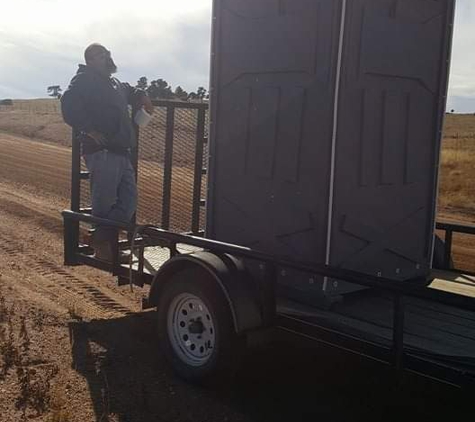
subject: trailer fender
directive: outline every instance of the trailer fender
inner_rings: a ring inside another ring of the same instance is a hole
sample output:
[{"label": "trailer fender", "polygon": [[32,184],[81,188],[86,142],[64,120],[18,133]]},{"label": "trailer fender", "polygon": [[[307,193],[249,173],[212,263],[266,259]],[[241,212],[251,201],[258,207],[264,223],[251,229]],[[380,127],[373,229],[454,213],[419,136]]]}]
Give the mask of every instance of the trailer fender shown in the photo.
[{"label": "trailer fender", "polygon": [[153,280],[149,295],[148,303],[150,307],[157,307],[163,287],[169,282],[173,282],[173,275],[185,269],[196,267],[206,270],[210,277],[222,291],[230,307],[236,332],[240,333],[262,327],[262,319],[256,293],[254,293],[249,274],[242,261],[228,254],[217,255],[210,252],[199,251],[195,253],[178,255],[167,261],[159,270]]}]

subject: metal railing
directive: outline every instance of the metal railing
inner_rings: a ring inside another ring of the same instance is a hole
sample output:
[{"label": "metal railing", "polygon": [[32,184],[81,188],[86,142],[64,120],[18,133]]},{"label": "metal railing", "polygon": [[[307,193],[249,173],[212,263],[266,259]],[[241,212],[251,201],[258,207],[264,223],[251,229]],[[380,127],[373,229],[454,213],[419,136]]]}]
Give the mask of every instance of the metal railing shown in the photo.
[{"label": "metal railing", "polygon": [[475,275],[475,273],[465,269],[452,268],[453,233],[457,233],[464,234],[475,235],[475,225],[439,221],[436,225],[436,229],[440,230],[445,232],[444,240],[444,244],[443,267],[442,269],[448,271],[463,273],[470,275]]},{"label": "metal railing", "polygon": [[[326,265],[294,261],[290,257],[272,255],[249,248],[189,235],[180,234],[150,226],[145,226],[138,230],[136,226],[122,224],[71,211],[64,211],[65,263],[71,265],[82,263],[110,271],[119,277],[125,278],[129,277],[129,270],[119,264],[116,258],[112,264],[104,263],[82,253],[81,248],[74,244],[74,228],[80,221],[112,226],[122,230],[138,233],[153,240],[152,244],[158,245],[170,249],[170,258],[177,254],[177,245],[189,245],[218,254],[230,254],[238,258],[259,262],[260,274],[256,282],[259,287],[259,302],[264,326],[270,326],[274,324],[283,324],[288,328],[294,326],[303,332],[306,328],[324,342],[367,357],[390,364],[397,370],[408,368],[420,373],[440,372],[442,379],[458,381],[460,376],[463,381],[466,376],[465,372],[441,363],[437,363],[438,355],[425,356],[416,350],[406,348],[404,344],[405,330],[405,298],[416,298],[435,302],[471,311],[475,310],[475,298],[463,296],[426,287],[426,279],[414,279],[401,282]],[[308,323],[283,315],[278,315],[276,306],[277,290],[276,273],[283,268],[296,270],[341,280],[385,292],[393,299],[392,341],[390,345],[379,344],[317,323]],[[139,263],[138,267],[134,271],[139,285],[150,284],[154,277],[143,272],[144,266]],[[139,253],[139,259],[143,260],[143,253]],[[423,371],[417,368],[428,368]],[[131,246],[125,243],[124,247]]]},{"label": "metal railing", "polygon": [[192,103],[168,101],[154,101],[153,104],[158,107],[166,107],[166,113],[165,146],[164,152],[163,175],[162,210],[161,223],[160,227],[167,230],[170,229],[173,163],[173,159],[175,143],[175,128],[176,110],[180,109],[187,110],[196,110],[197,114],[195,130],[195,144],[190,146],[193,150],[194,159],[193,170],[193,178],[191,220],[190,230],[185,230],[198,235],[200,231],[200,215],[202,178],[204,173],[203,166],[203,160],[204,146],[207,140],[205,133],[206,112],[208,108],[208,103]]},{"label": "metal railing", "polygon": [[[208,138],[206,128],[208,103],[192,103],[176,101],[152,101],[156,109],[152,123],[144,130],[135,127],[139,144],[137,149],[133,151],[131,159],[136,170],[139,192],[139,204],[135,222],[142,224],[153,224],[161,228],[198,235],[203,233],[204,225],[204,208],[205,202],[202,198],[203,188],[207,171],[205,163],[207,159],[206,147]],[[81,158],[81,148],[73,133],[71,187],[71,211],[89,213],[88,189],[83,183],[89,183],[89,174],[84,168]]]}]

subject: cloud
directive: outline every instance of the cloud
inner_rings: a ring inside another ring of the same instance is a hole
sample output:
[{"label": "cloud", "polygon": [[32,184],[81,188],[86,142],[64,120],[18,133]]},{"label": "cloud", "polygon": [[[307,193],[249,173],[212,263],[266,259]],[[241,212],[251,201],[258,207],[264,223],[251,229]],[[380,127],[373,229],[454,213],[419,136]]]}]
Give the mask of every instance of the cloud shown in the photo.
[{"label": "cloud", "polygon": [[[210,15],[206,11],[200,13],[181,22],[170,22],[164,17],[160,19],[144,19],[134,22],[134,30],[130,31],[130,21],[123,17],[118,17],[113,21],[106,24],[98,22],[90,25],[87,30],[91,41],[99,41],[105,44],[112,52],[119,69],[119,78],[133,82],[143,75],[151,79],[163,78],[174,86],[180,85],[187,90],[194,90],[200,85],[208,86],[210,38]],[[111,28],[119,28],[112,31]]]},{"label": "cloud", "polygon": [[2,97],[24,98],[33,97],[44,97],[46,93],[46,86],[54,84],[59,80],[64,81],[64,75],[69,71],[70,63],[67,56],[52,50],[38,46],[32,41],[10,36],[6,43],[4,34],[0,31],[0,55],[2,58],[2,66],[0,66],[0,79],[2,87]]},{"label": "cloud", "polygon": [[453,110],[458,113],[475,113],[475,96],[470,97],[470,96],[463,97],[457,96],[450,96],[447,105],[447,110]]},{"label": "cloud", "polygon": [[473,53],[473,45],[475,38],[475,5],[473,0],[458,0],[456,7],[456,17],[455,22],[450,76],[449,91],[448,109],[453,109],[457,112],[475,112],[475,56]]},{"label": "cloud", "polygon": [[199,85],[208,85],[211,8],[211,0],[143,0],[139,3],[89,0],[74,3],[60,0],[18,0],[5,5],[0,16],[0,55],[2,62],[0,69],[0,97],[26,98],[46,96],[46,86],[59,83],[65,89],[76,70],[78,63],[83,63],[83,50],[90,42],[100,42],[110,48],[119,67],[118,78],[133,83],[141,76],[146,76],[150,79],[163,78],[174,86],[180,85],[188,90],[195,90]]},{"label": "cloud", "polygon": [[30,92],[25,90],[21,88],[11,87],[13,86],[9,85],[8,86],[0,84],[0,99],[3,98],[26,98],[30,97]]},{"label": "cloud", "polygon": [[[76,2],[61,0],[17,0],[3,3],[0,18],[0,56],[2,60],[0,68],[0,97],[26,98],[31,97],[45,97],[47,85],[59,84],[65,89],[82,58],[85,46],[92,42],[101,42],[110,48],[119,67],[118,77],[133,84],[140,76],[146,76],[150,79],[163,78],[175,87],[179,84],[187,90],[195,90],[199,85],[208,86],[210,40],[211,0],[142,0],[138,2],[118,2],[114,0],[83,0]],[[475,2],[471,0],[458,0],[456,14],[448,106],[459,112],[474,112],[475,86],[475,56],[472,52],[475,35]]]}]

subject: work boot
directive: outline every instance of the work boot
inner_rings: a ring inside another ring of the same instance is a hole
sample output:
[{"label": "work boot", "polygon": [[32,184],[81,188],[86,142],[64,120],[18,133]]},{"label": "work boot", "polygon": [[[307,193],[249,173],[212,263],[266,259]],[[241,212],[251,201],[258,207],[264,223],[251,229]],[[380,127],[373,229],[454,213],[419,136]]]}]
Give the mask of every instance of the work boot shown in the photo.
[{"label": "work boot", "polygon": [[108,262],[112,262],[113,256],[112,246],[110,242],[108,241],[94,241],[93,244],[94,252],[94,257],[100,260]]},{"label": "work boot", "polygon": [[[94,257],[100,260],[107,262],[112,263],[113,259],[113,249],[111,243],[107,241],[95,245],[94,248],[95,252]],[[130,258],[130,253],[125,252],[123,251],[119,251],[119,264],[129,264]]]},{"label": "work boot", "polygon": [[[91,244],[95,252],[94,255],[95,258],[106,262],[112,263],[113,259],[113,251],[114,253],[113,243],[108,236],[102,236],[97,231],[93,236]],[[128,264],[130,259],[130,254],[119,250],[119,264]]]}]

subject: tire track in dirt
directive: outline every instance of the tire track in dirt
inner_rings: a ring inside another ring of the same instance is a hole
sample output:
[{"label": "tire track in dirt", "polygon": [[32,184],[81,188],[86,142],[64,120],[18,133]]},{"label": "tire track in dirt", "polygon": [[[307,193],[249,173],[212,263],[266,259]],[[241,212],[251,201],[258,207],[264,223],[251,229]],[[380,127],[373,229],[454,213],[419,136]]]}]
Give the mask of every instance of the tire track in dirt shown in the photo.
[{"label": "tire track in dirt", "polygon": [[[65,205],[63,201],[51,196],[44,196],[39,192],[32,194],[20,189],[16,189],[8,183],[0,182],[0,242],[7,249],[7,254],[1,254],[2,249],[0,245],[0,256],[10,254],[24,267],[13,276],[23,277],[31,273],[41,279],[38,285],[45,287],[47,295],[51,295],[56,288],[55,298],[56,302],[61,302],[61,292],[70,292],[74,289],[74,297],[68,297],[68,302],[71,299],[86,311],[86,307],[81,302],[84,296],[89,298],[86,305],[93,301],[99,305],[101,311],[113,312],[113,316],[126,315],[139,309],[138,304],[142,297],[142,292],[137,292],[130,295],[120,288],[110,283],[110,277],[106,274],[91,268],[79,266],[67,269],[63,266],[62,259],[63,250],[62,241],[62,220],[60,211]],[[30,280],[24,283],[24,287],[33,291],[37,290],[36,281]],[[6,266],[10,265],[7,258]]]},{"label": "tire track in dirt", "polygon": [[[68,299],[66,305],[78,304],[92,315],[103,318],[119,317],[136,313],[131,309],[127,308],[94,286],[54,263],[42,258],[38,257],[35,252],[26,250],[21,245],[10,238],[6,238],[3,234],[0,234],[0,249],[12,256],[23,261],[27,261],[29,268],[37,274],[49,281],[47,290],[50,290],[56,298]],[[61,294],[55,294],[59,287],[61,290]]]},{"label": "tire track in dirt", "polygon": [[[59,212],[51,213],[44,212],[36,209],[33,215],[32,213],[31,204],[27,205],[8,199],[4,197],[0,197],[1,211],[6,214],[19,218],[27,219],[31,222],[45,230],[60,235],[63,229],[63,221]],[[0,186],[0,194],[3,193]]]},{"label": "tire track in dirt", "polygon": [[66,197],[70,187],[70,149],[32,141],[24,138],[1,134],[0,139],[0,177],[5,180],[32,186],[42,190]]}]

